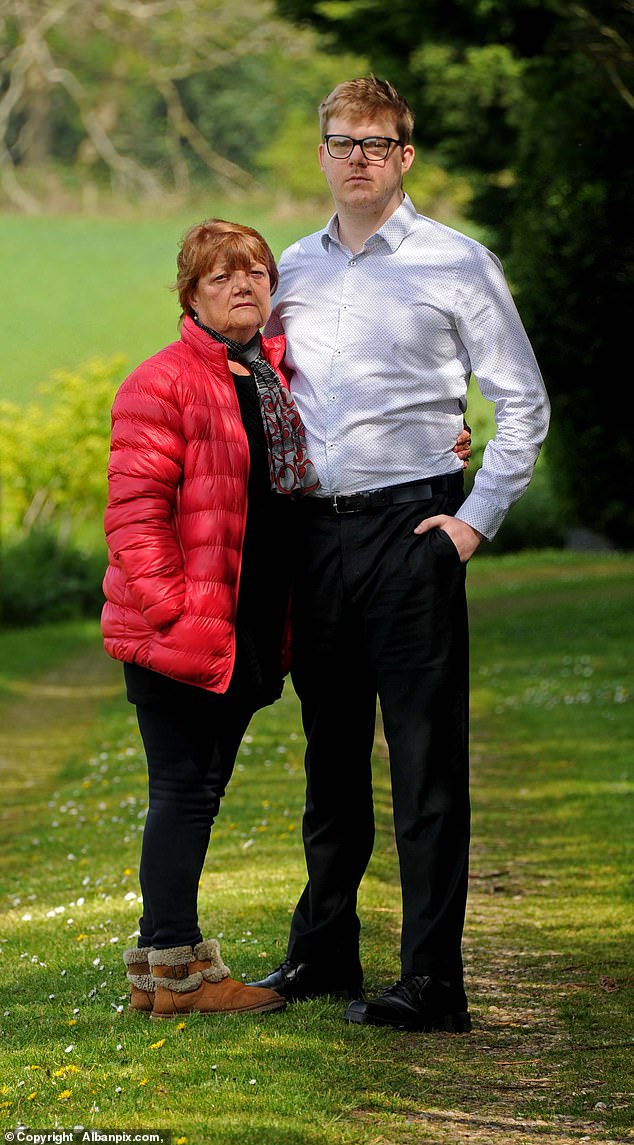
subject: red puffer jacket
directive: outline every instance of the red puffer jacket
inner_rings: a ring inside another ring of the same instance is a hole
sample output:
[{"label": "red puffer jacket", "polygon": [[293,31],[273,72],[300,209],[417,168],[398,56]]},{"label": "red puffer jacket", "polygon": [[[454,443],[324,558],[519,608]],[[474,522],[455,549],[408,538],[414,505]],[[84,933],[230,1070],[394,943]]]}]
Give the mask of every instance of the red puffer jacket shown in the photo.
[{"label": "red puffer jacket", "polygon": [[[247,505],[248,446],[224,345],[215,342],[186,316],[179,339],[142,364],[122,383],[113,405],[108,504],[104,515],[109,561],[103,587],[107,601],[101,614],[105,649],[115,659],[139,664],[176,679],[217,692],[227,691],[236,654],[234,626]],[[286,341],[280,336],[262,340],[263,353],[287,385],[280,369]]]}]

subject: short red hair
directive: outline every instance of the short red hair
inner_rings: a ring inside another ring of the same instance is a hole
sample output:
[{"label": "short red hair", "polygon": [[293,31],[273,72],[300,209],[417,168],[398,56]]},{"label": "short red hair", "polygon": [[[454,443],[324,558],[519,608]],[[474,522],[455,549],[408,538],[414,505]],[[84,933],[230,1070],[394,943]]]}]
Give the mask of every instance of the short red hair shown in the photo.
[{"label": "short red hair", "polygon": [[263,237],[254,229],[244,225],[216,218],[210,218],[189,228],[181,239],[177,261],[177,279],[173,289],[178,292],[182,315],[194,316],[191,298],[201,277],[208,273],[221,258],[230,272],[239,269],[246,269],[256,262],[264,263],[268,271],[272,292],[276,289],[278,282],[278,271],[273,253]]}]

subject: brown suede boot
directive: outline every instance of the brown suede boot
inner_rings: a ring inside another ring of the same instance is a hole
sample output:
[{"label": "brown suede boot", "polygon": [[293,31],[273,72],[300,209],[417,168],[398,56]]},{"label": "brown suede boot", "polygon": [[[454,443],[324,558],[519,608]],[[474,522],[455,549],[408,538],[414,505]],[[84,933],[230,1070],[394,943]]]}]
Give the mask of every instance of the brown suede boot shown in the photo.
[{"label": "brown suede boot", "polygon": [[148,956],[152,948],[134,948],[123,952],[123,958],[127,971],[127,978],[131,985],[131,992],[129,1010],[141,1012],[151,1012],[154,1004],[155,989],[148,961]]},{"label": "brown suede boot", "polygon": [[170,1018],[193,1012],[208,1014],[254,1012],[264,1012],[282,1009],[286,1006],[285,1000],[273,990],[245,985],[229,977],[230,972],[222,960],[217,940],[203,941],[195,947],[185,946],[161,950],[151,949],[148,956],[155,989],[154,1006],[151,1015],[153,1019]]}]

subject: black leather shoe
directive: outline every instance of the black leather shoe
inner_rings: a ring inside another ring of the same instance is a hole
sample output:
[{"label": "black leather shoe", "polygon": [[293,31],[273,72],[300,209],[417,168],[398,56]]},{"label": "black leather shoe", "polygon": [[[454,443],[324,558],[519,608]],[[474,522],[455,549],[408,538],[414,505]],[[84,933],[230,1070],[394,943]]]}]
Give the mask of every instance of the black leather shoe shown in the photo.
[{"label": "black leather shoe", "polygon": [[364,995],[361,969],[353,973],[340,971],[335,966],[327,972],[321,967],[315,964],[286,960],[263,980],[249,983],[250,986],[258,986],[274,990],[289,1002],[305,1000],[327,995],[358,999],[362,999]]},{"label": "black leather shoe", "polygon": [[368,1001],[351,1001],[343,1016],[348,1022],[386,1026],[409,1030],[425,1032],[436,1030],[462,1033],[471,1031],[471,1019],[468,1011],[466,996],[462,987],[454,987],[427,976],[406,975],[376,998]]}]

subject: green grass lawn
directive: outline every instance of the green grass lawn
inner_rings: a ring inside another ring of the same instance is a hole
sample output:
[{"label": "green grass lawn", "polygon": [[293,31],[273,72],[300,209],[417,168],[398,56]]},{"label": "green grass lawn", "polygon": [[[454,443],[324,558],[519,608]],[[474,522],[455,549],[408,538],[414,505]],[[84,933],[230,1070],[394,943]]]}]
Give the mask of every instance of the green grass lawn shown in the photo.
[{"label": "green grass lawn", "polygon": [[[632,1140],[634,1089],[632,814],[634,718],[632,712],[632,557],[547,553],[497,558],[475,557],[469,570],[472,631],[473,845],[465,956],[474,1032],[469,1036],[417,1035],[344,1024],[341,1003],[325,999],[296,1005],[279,1014],[157,1023],[127,1012],[121,949],[133,944],[140,906],[136,873],[146,802],[143,756],[131,709],[123,699],[118,667],[101,654],[96,624],[0,635],[3,804],[2,816],[0,946],[4,993],[0,1019],[0,1129],[88,1126],[112,1130],[170,1130],[181,1145],[383,1145],[621,1142]],[[302,746],[296,697],[288,685],[282,701],[255,717],[212,838],[201,888],[201,919],[206,936],[217,937],[235,976],[258,976],[283,958],[289,917],[305,878],[299,826],[303,799]],[[378,843],[360,897],[363,960],[370,992],[397,977],[400,904],[385,752],[379,738],[375,754]]]},{"label": "green grass lawn", "polygon": [[[188,226],[214,214],[251,225],[263,232],[276,256],[297,237],[325,224],[327,212],[283,221],[273,217],[262,202],[228,204],[211,196],[209,200],[180,214],[131,217],[122,216],[84,217],[80,216],[30,217],[0,213],[0,398],[22,403],[37,396],[37,389],[57,368],[73,370],[94,357],[109,361],[120,354],[126,359],[122,376],[140,362],[177,337],[178,302],[169,288],[174,281],[178,241]],[[491,405],[473,390],[470,414],[481,447],[492,432]]]},{"label": "green grass lawn", "polygon": [[57,368],[73,369],[90,358],[110,358],[123,353],[131,368],[177,336],[178,301],[169,288],[174,281],[178,243],[186,227],[208,216],[219,215],[260,228],[277,256],[284,246],[306,231],[321,225],[322,219],[295,219],[291,222],[273,221],[259,204],[227,204],[210,196],[208,201],[184,214],[152,217],[80,216],[32,217],[0,213],[0,397],[20,402],[32,397],[36,388]]}]

